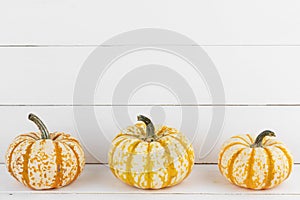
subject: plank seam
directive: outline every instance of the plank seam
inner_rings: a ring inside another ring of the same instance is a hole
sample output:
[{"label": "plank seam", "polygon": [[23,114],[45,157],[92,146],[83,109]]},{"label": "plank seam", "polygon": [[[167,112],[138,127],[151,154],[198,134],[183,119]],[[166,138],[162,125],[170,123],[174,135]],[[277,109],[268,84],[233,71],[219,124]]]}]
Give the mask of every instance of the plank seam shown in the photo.
[{"label": "plank seam", "polygon": [[210,106],[220,107],[224,106],[225,107],[300,107],[300,104],[281,104],[277,103],[279,104],[0,104],[0,107],[32,107],[47,106],[52,107],[50,106],[65,107],[86,107],[93,106],[97,107],[114,106],[127,106],[131,107],[138,106],[162,106],[177,107],[186,106],[184,107],[195,106],[211,107]]},{"label": "plank seam", "polygon": [[204,44],[200,45],[186,44],[155,44],[148,43],[150,44],[144,43],[146,44],[142,43],[140,44],[111,44],[106,45],[100,44],[101,45],[93,44],[52,44],[54,45],[48,44],[0,44],[0,48],[34,48],[38,47],[36,48],[42,47],[40,48],[55,47],[105,47],[117,47],[132,46],[136,46],[138,47],[142,45],[146,45],[153,46],[151,45],[158,46],[172,46],[193,47],[199,47],[197,46],[204,47],[299,47],[300,45],[300,44]]}]

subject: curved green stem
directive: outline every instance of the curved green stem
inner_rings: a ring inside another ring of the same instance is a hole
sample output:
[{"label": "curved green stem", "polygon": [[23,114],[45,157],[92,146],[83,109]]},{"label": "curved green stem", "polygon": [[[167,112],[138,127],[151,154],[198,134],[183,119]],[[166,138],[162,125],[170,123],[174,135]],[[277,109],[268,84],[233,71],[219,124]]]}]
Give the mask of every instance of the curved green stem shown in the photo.
[{"label": "curved green stem", "polygon": [[50,139],[50,135],[48,130],[44,123],[42,122],[40,118],[39,118],[34,114],[30,113],[28,117],[28,119],[32,121],[36,124],[39,129],[41,133],[41,138],[44,139]]},{"label": "curved green stem", "polygon": [[138,115],[140,116],[137,116],[137,120],[140,121],[144,122],[146,125],[146,139],[149,140],[150,138],[150,141],[154,139],[155,137],[155,129],[153,124],[150,119],[142,115]]},{"label": "curved green stem", "polygon": [[254,148],[258,147],[262,147],[262,142],[264,138],[264,137],[269,136],[275,137],[276,136],[275,133],[269,130],[264,130],[266,131],[261,132],[257,137],[255,141],[250,147]]}]

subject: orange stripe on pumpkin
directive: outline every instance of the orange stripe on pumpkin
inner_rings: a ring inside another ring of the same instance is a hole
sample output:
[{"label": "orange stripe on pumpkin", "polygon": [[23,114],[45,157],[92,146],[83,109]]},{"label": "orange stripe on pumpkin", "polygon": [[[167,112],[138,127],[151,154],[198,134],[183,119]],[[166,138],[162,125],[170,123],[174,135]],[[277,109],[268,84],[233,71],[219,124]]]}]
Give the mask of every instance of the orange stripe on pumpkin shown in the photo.
[{"label": "orange stripe on pumpkin", "polygon": [[283,152],[287,159],[289,164],[289,170],[288,174],[285,179],[288,178],[292,170],[293,160],[291,156],[285,148],[281,146],[274,146],[279,149]]},{"label": "orange stripe on pumpkin", "polygon": [[165,150],[165,154],[167,158],[166,161],[167,159],[166,165],[167,163],[166,169],[168,176],[167,181],[165,181],[162,187],[167,187],[172,185],[174,184],[171,184],[173,178],[176,177],[177,177],[177,173],[178,173],[174,165],[174,160],[172,159],[170,151],[168,147],[168,143],[163,140],[160,140],[158,141],[164,149]]},{"label": "orange stripe on pumpkin", "polygon": [[244,148],[243,148],[239,150],[234,154],[233,155],[231,158],[230,162],[229,163],[228,172],[228,176],[229,180],[233,183],[235,183],[235,181],[233,179],[233,169],[234,163],[240,153],[244,150],[246,149]]},{"label": "orange stripe on pumpkin", "polygon": [[147,149],[147,153],[146,166],[147,184],[146,188],[149,189],[147,188],[151,188],[152,176],[152,169],[153,167],[151,163],[151,143],[148,143]]},{"label": "orange stripe on pumpkin", "polygon": [[18,180],[13,171],[11,165],[12,160],[12,156],[16,148],[22,143],[26,141],[26,139],[25,139],[21,141],[16,144],[11,151],[8,157],[7,163],[7,167],[10,174],[17,180]]},{"label": "orange stripe on pumpkin", "polygon": [[31,152],[31,148],[34,143],[33,141],[31,144],[29,144],[25,151],[25,154],[23,156],[23,168],[22,177],[25,184],[26,185],[30,188],[33,189],[33,188],[30,184],[30,182],[28,172],[29,171],[28,167],[29,163],[29,159]]},{"label": "orange stripe on pumpkin", "polygon": [[245,142],[247,144],[245,145],[250,145],[249,141],[248,141],[244,138],[240,136],[233,136],[230,138],[235,139],[239,139]]},{"label": "orange stripe on pumpkin", "polygon": [[[191,172],[193,164],[194,164],[193,161],[193,159],[191,159],[189,153],[190,155],[190,149],[192,149],[192,146],[189,146],[180,139],[173,135],[169,135],[167,136],[171,137],[179,142],[184,148],[187,152],[188,155],[187,156],[189,164],[189,166],[188,170],[187,175]],[[192,152],[193,154],[193,151]]]},{"label": "orange stripe on pumpkin", "polygon": [[265,151],[267,155],[268,170],[268,174],[265,185],[263,188],[264,189],[268,189],[271,185],[271,183],[274,178],[274,163],[271,151],[267,148],[264,148]]},{"label": "orange stripe on pumpkin", "polygon": [[257,186],[254,186],[253,179],[254,172],[253,167],[254,161],[255,163],[254,156],[255,158],[255,153],[256,149],[255,148],[251,148],[251,154],[249,160],[248,158],[247,169],[245,171],[249,172],[247,174],[246,180],[245,178],[244,185],[245,183],[247,187],[251,188],[255,188]]},{"label": "orange stripe on pumpkin", "polygon": [[254,143],[253,138],[248,134],[245,135],[249,138],[249,139],[252,145]]},{"label": "orange stripe on pumpkin", "polygon": [[219,171],[223,174],[224,174],[222,168],[222,162],[221,164],[223,156],[227,150],[231,147],[236,145],[240,145],[247,146],[246,144],[239,142],[234,142],[232,143],[231,143],[225,147],[224,148],[222,152],[220,153],[219,158],[219,163],[218,168],[219,166]]},{"label": "orange stripe on pumpkin", "polygon": [[76,158],[76,164],[77,168],[76,173],[73,178],[74,179],[70,178],[70,179],[66,185],[70,184],[77,179],[77,178],[81,172],[82,168],[81,170],[81,165],[80,161],[79,156],[75,150],[73,146],[67,143],[64,144],[69,147],[72,151],[74,154]]},{"label": "orange stripe on pumpkin", "polygon": [[79,147],[80,145],[80,144],[78,140],[74,138],[70,137],[65,138],[58,141],[60,142],[73,142],[77,144]]},{"label": "orange stripe on pumpkin", "polygon": [[29,133],[27,134],[22,134],[18,136],[21,137],[29,137],[25,139],[28,139],[30,138],[36,140],[40,139],[35,136],[29,134],[31,134],[33,133]]},{"label": "orange stripe on pumpkin", "polygon": [[54,141],[56,157],[56,161],[57,169],[55,179],[55,181],[52,187],[53,188],[57,188],[61,186],[62,184],[63,173],[62,164],[62,149],[59,145],[59,142],[56,142]]},{"label": "orange stripe on pumpkin", "polygon": [[138,140],[132,143],[128,146],[128,150],[127,152],[129,155],[126,162],[126,172],[125,170],[126,176],[126,181],[125,179],[126,183],[127,183],[131,185],[136,185],[134,184],[135,182],[133,177],[133,173],[135,173],[136,172],[132,172],[132,164],[133,158],[135,151],[135,150],[140,143],[143,141],[140,140]]},{"label": "orange stripe on pumpkin", "polygon": [[41,133],[40,132],[36,133],[38,132],[30,132],[30,134],[33,134],[37,139],[41,139]]},{"label": "orange stripe on pumpkin", "polygon": [[266,138],[263,143],[263,146],[271,146],[279,144],[283,144],[279,141],[275,140],[274,139]]},{"label": "orange stripe on pumpkin", "polygon": [[[277,141],[273,141],[273,143],[269,144],[264,144],[267,146],[273,146],[279,144],[283,144],[281,142]],[[269,140],[268,139],[268,141],[269,141]]]},{"label": "orange stripe on pumpkin", "polygon": [[168,127],[164,126],[155,134],[158,136],[159,136],[164,133],[167,129],[167,128]]},{"label": "orange stripe on pumpkin", "polygon": [[52,139],[53,141],[57,139],[59,137],[63,135],[65,135],[61,132],[57,133]]},{"label": "orange stripe on pumpkin", "polygon": [[129,134],[123,134],[118,136],[115,138],[115,139],[121,136],[125,136],[134,137],[135,139],[140,137],[137,136],[139,135]]},{"label": "orange stripe on pumpkin", "polygon": [[[113,149],[111,150],[110,157],[110,161],[109,166],[114,175],[118,177],[118,174],[116,173],[116,169],[113,168],[114,164],[113,162],[114,154],[119,145],[123,142],[127,140],[127,138],[125,137],[121,139],[115,143]],[[113,141],[114,141],[117,139],[115,138]]]}]

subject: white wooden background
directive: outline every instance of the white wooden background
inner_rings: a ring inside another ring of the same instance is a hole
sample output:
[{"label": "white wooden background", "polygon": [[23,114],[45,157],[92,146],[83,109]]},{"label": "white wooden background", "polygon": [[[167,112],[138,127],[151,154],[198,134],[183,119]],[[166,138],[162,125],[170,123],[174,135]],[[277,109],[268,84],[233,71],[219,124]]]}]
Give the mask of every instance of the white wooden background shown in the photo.
[{"label": "white wooden background", "polygon": [[[152,106],[160,106],[166,112],[166,121],[153,120],[158,123],[163,123],[180,128],[182,109],[199,109],[199,130],[195,133],[190,133],[188,127],[183,130],[193,141],[196,152],[196,164],[217,163],[217,156],[221,143],[232,135],[243,133],[251,133],[255,134],[264,129],[273,129],[277,134],[279,139],[285,142],[292,152],[296,163],[300,163],[299,141],[300,117],[300,11],[300,2],[296,0],[253,0],[249,1],[233,0],[224,1],[180,0],[131,0],[127,1],[115,0],[60,0],[31,0],[23,1],[13,0],[9,1],[0,1],[0,133],[0,163],[4,164],[4,154],[9,144],[16,135],[37,129],[27,119],[27,113],[33,112],[41,116],[52,131],[60,130],[71,133],[78,137],[92,137],[95,133],[87,127],[83,132],[78,132],[74,119],[73,106],[73,94],[76,78],[84,62],[93,50],[100,44],[114,36],[124,32],[142,28],[158,28],[172,30],[187,36],[199,44],[213,61],[223,81],[226,99],[225,105],[213,105],[202,78],[189,80],[194,74],[190,71],[176,58],[172,58],[149,51],[125,58],[114,64],[114,69],[142,63],[163,63],[182,73],[191,83],[197,94],[197,104],[190,105],[190,102],[177,102],[172,95],[154,95],[162,92],[159,87],[151,87],[134,95],[129,105],[117,105],[127,107],[133,123],[136,114],[142,113],[149,114]],[[116,83],[118,79],[113,72],[103,79],[111,81],[104,91],[105,95],[96,90],[95,105],[85,104],[81,107],[95,107],[95,113],[101,113],[98,119],[103,126],[107,139],[104,143],[87,151],[87,163],[100,163],[92,156],[98,152],[105,164],[106,147],[119,129],[112,119],[110,92],[110,84]],[[201,152],[208,152],[203,147],[214,106],[225,106],[225,119],[221,135],[214,148],[206,157],[201,158]],[[121,46],[145,44],[138,40],[107,44],[99,48],[123,48]],[[188,49],[196,48],[190,44],[174,43],[167,41],[163,45],[181,46]],[[5,170],[1,168],[1,177]],[[2,193],[6,194],[4,188]]]}]

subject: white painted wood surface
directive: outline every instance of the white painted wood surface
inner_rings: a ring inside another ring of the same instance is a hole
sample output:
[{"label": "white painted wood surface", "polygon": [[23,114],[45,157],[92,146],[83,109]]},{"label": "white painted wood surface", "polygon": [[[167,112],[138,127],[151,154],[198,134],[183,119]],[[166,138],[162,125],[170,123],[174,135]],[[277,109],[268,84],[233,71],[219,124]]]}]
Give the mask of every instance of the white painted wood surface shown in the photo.
[{"label": "white painted wood surface", "polygon": [[[96,126],[99,126],[99,133],[89,121],[94,116],[84,116],[85,121],[79,122],[75,121],[73,111],[74,107],[66,106],[0,106],[0,119],[2,119],[2,124],[0,127],[0,162],[4,163],[4,154],[8,146],[16,135],[32,131],[37,131],[35,125],[26,118],[31,111],[37,114],[44,120],[50,131],[63,131],[69,133],[80,139],[82,143],[86,148],[87,162],[92,163],[107,162],[106,154],[107,155],[111,140],[115,137],[119,130],[128,126],[125,122],[128,113],[130,124],[136,122],[136,116],[141,113],[153,117],[155,124],[166,124],[181,130],[192,142],[195,150],[196,158],[196,163],[217,163],[218,154],[222,144],[225,140],[234,135],[248,133],[255,135],[266,129],[270,129],[276,132],[278,140],[283,141],[290,149],[294,157],[295,163],[300,163],[300,155],[298,142],[300,137],[298,133],[299,127],[300,106],[225,106],[225,118],[220,135],[208,135],[214,106],[164,106],[160,107],[144,106],[117,106],[115,113],[119,113],[121,108],[120,116],[122,120],[118,119],[114,114],[115,107],[109,106],[97,106],[93,107],[87,106],[79,107],[84,110],[89,109],[94,109],[96,117]],[[184,113],[189,113],[194,110],[198,110],[197,119],[198,123],[198,127],[194,127],[192,120],[183,121]],[[217,142],[209,142],[208,137],[215,137]]]},{"label": "white painted wood surface", "polygon": [[[263,0],[242,1],[238,0],[218,1],[192,0],[188,1],[178,0],[133,0],[129,1],[111,0],[73,0],[51,1],[27,0],[0,1],[0,156],[0,199],[87,199],[131,199],[135,198],[152,199],[182,199],[186,198],[197,199],[299,199],[300,168],[297,164],[290,179],[274,190],[260,191],[251,191],[232,186],[218,173],[216,165],[197,165],[192,174],[186,181],[176,187],[157,191],[143,191],[126,186],[115,179],[104,165],[88,165],[83,175],[73,184],[68,187],[57,190],[40,192],[27,190],[9,176],[3,164],[5,151],[15,135],[37,129],[27,119],[27,114],[32,111],[40,115],[51,130],[62,130],[80,138],[86,148],[87,162],[92,163],[106,162],[106,155],[110,141],[121,127],[128,126],[127,113],[133,124],[136,114],[144,113],[152,116],[157,123],[165,123],[180,129],[193,141],[196,154],[196,163],[216,163],[220,146],[229,136],[241,133],[256,133],[265,129],[272,129],[278,134],[278,139],[284,141],[293,153],[296,163],[300,163],[299,142],[300,91],[299,68],[300,39],[299,16],[300,2],[296,0]],[[85,122],[79,122],[84,125],[79,127],[75,120],[73,110],[73,94],[77,76],[86,60],[96,47],[102,44],[101,48],[116,51],[129,46],[149,45],[174,46],[186,51],[191,51],[200,45],[213,62],[223,82],[226,101],[220,103],[226,107],[214,104],[203,77],[193,71],[192,67],[176,56],[156,51],[138,51],[124,57],[113,63],[98,83],[93,101],[80,101],[82,110],[94,108],[97,120],[106,139],[101,141],[100,133]],[[114,87],[131,68],[146,64],[158,64],[167,66],[180,74],[191,85],[196,97],[196,101],[192,101],[187,98],[182,102],[170,91],[153,85],[134,91],[129,101],[121,102],[122,106],[113,106],[112,96]],[[171,30],[187,36],[197,44],[169,39],[158,41],[153,37],[130,40],[106,41],[119,34],[142,28],[154,28]],[[213,108],[225,108],[225,118],[222,131],[215,144],[204,146],[211,121]],[[183,111],[187,112],[198,108],[199,125],[196,132],[190,122],[182,126]],[[120,108],[122,113],[114,117],[112,110]]]},{"label": "white painted wood surface", "polygon": [[76,194],[76,198],[80,197],[81,195],[91,197],[87,194],[94,194],[90,196],[106,197],[106,198],[110,197],[118,199],[122,198],[127,199],[133,195],[138,195],[136,197],[143,195],[143,198],[151,197],[155,198],[170,197],[176,194],[176,198],[180,199],[189,197],[193,197],[197,199],[207,197],[212,198],[214,197],[218,199],[221,196],[227,199],[230,197],[234,199],[240,199],[236,197],[246,198],[245,195],[249,197],[257,199],[268,198],[272,198],[280,195],[283,199],[291,196],[289,195],[300,196],[299,191],[300,169],[299,165],[295,165],[291,177],[277,187],[269,190],[265,190],[257,191],[241,188],[231,184],[219,173],[217,165],[195,165],[192,172],[188,178],[178,185],[169,188],[158,190],[142,190],[127,185],[115,178],[108,167],[104,165],[87,165],[82,175],[74,182],[70,185],[56,190],[34,191],[23,186],[8,174],[4,165],[0,165],[0,171],[2,175],[2,180],[0,183],[0,195],[4,196],[5,195],[12,194],[12,198],[22,194],[31,198],[39,194],[45,196],[58,193],[60,198],[65,197],[69,197],[65,194]]},{"label": "white painted wood surface", "polygon": [[135,198],[139,199],[152,200],[159,200],[172,199],[176,200],[187,199],[187,198],[191,199],[200,200],[204,199],[213,200],[249,200],[249,198],[256,200],[274,199],[275,200],[286,200],[284,199],[290,200],[299,199],[299,195],[252,195],[247,194],[233,195],[214,195],[200,194],[202,195],[196,194],[176,194],[172,193],[164,194],[83,194],[78,194],[0,194],[0,198],[4,198],[9,200],[13,199],[16,200],[22,200],[25,198],[29,198],[33,200],[40,200],[41,198],[46,200],[50,200],[54,198],[58,200],[83,200],[87,199],[94,200],[102,199],[115,200],[131,200]]},{"label": "white painted wood surface", "polygon": [[[300,100],[299,68],[300,62],[299,57],[300,47],[280,47],[276,46],[266,47],[259,46],[227,47],[202,47],[214,63],[223,83],[226,101],[220,103],[233,104],[299,104]],[[73,104],[73,94],[77,78],[81,68],[88,57],[96,47],[31,47],[13,48],[1,47],[0,52],[0,104],[28,105],[45,104],[50,105],[65,104],[69,105]],[[179,74],[190,86],[196,98],[196,102],[188,97],[181,103],[168,89],[152,85],[136,91],[132,88],[133,97],[123,104],[188,104],[192,103],[207,104],[213,104],[210,93],[202,75],[197,73],[193,68],[183,60],[174,55],[153,50],[145,50],[132,53],[117,60],[103,74],[99,80],[95,93],[94,104],[112,104],[112,97],[116,86],[124,76],[134,69],[147,64],[158,64],[167,66]],[[116,51],[123,47],[101,47],[109,51]],[[197,47],[184,47],[179,47],[189,52]],[[86,99],[81,104],[91,104]]]},{"label": "white painted wood surface", "polygon": [[191,0],[187,2],[180,0],[168,0],[164,1],[156,0],[132,0],[128,2],[116,0],[105,1],[91,0],[85,1],[79,0],[47,1],[31,0],[27,1],[17,0],[1,1],[0,10],[0,19],[1,29],[0,44],[11,45],[66,45],[91,45],[100,44],[114,35],[140,28],[162,28],[177,31],[192,38],[201,45],[291,45],[300,44],[299,12],[300,2],[296,0],[266,0],[242,1],[238,0],[220,1]]}]

